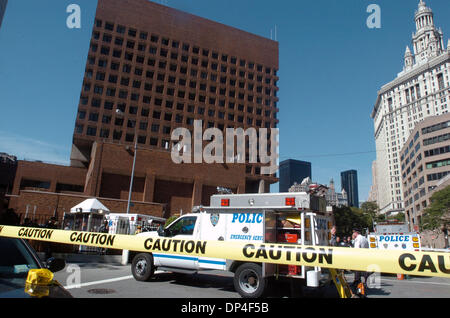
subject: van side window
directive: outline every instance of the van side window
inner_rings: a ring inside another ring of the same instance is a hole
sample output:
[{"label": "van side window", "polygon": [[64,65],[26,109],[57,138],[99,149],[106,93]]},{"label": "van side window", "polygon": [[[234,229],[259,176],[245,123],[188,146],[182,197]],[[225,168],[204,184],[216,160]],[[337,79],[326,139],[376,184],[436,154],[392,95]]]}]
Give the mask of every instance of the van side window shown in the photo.
[{"label": "van side window", "polygon": [[195,227],[196,217],[186,217],[178,220],[177,222],[170,226],[171,234],[172,236],[181,235],[192,235]]}]

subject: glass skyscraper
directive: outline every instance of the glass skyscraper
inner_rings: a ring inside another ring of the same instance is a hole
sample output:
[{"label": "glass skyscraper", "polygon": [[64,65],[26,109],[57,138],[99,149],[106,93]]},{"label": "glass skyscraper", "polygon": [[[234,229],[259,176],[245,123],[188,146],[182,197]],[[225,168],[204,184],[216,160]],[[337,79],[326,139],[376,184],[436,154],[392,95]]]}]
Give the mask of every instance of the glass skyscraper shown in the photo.
[{"label": "glass skyscraper", "polygon": [[349,170],[347,171],[341,172],[341,188],[345,190],[347,193],[349,206],[358,207],[359,207],[358,187],[357,172],[356,170]]},{"label": "glass skyscraper", "polygon": [[8,0],[0,0],[0,27],[1,27],[3,19],[4,13],[5,13]]},{"label": "glass skyscraper", "polygon": [[279,192],[288,192],[289,189],[295,182],[300,183],[307,177],[312,178],[311,167],[311,163],[303,161],[289,159],[280,163],[279,170]]}]

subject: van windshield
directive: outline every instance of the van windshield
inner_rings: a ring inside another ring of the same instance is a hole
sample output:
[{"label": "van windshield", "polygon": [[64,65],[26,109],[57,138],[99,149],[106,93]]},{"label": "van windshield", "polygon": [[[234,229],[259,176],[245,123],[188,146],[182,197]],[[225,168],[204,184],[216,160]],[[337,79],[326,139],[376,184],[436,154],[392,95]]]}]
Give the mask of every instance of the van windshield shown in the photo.
[{"label": "van windshield", "polygon": [[194,230],[197,217],[193,216],[189,216],[191,217],[186,217],[178,219],[178,220],[171,224],[169,228],[171,236],[182,235],[192,235]]}]

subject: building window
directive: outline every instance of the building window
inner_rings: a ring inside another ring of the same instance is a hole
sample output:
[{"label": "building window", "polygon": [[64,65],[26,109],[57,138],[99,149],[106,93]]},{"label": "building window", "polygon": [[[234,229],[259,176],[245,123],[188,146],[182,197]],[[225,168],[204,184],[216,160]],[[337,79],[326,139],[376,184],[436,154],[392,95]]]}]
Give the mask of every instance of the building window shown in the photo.
[{"label": "building window", "polygon": [[103,138],[108,138],[109,136],[109,129],[101,129],[100,132],[100,137]]},{"label": "building window", "polygon": [[128,128],[134,128],[136,125],[136,121],[134,120],[128,120],[127,125]]},{"label": "building window", "polygon": [[83,133],[83,129],[85,127],[82,125],[77,124],[75,127],[75,133],[77,134],[81,134]]},{"label": "building window", "polygon": [[50,182],[46,181],[42,181],[27,179],[22,179],[20,183],[20,189],[32,188],[43,189],[50,189]]},{"label": "building window", "polygon": [[101,86],[95,85],[94,88],[94,93],[101,95],[103,94],[103,87]]},{"label": "building window", "polygon": [[140,122],[139,128],[141,129],[139,130],[147,130],[148,124],[147,122]]},{"label": "building window", "polygon": [[114,130],[113,135],[113,139],[116,140],[120,140],[122,136],[122,131],[118,131]]},{"label": "building window", "polygon": [[90,136],[96,136],[97,129],[96,127],[88,126],[87,129],[87,135]]},{"label": "building window", "polygon": [[156,138],[150,138],[150,145],[153,146],[157,146],[158,144],[158,139]]},{"label": "building window", "polygon": [[136,115],[138,111],[138,107],[136,106],[130,106],[129,109],[129,114]]},{"label": "building window", "polygon": [[441,73],[437,75],[437,79],[439,88],[439,90],[443,90],[445,87],[445,85],[443,75],[442,73]]},{"label": "building window", "polygon": [[121,25],[118,25],[116,29],[116,32],[120,34],[125,34],[126,29],[127,28]]},{"label": "building window", "polygon": [[149,109],[147,108],[143,108],[141,112],[141,116],[148,117],[149,115]]},{"label": "building window", "polygon": [[133,142],[134,140],[134,134],[128,134],[127,132],[126,136],[125,140],[127,141],[125,142]]},{"label": "building window", "polygon": [[172,119],[172,114],[168,113],[165,113],[164,118],[165,121],[171,121]]},{"label": "building window", "polygon": [[446,160],[437,161],[428,163],[426,164],[426,168],[429,169],[441,167],[445,166],[450,165],[450,159],[446,159]]},{"label": "building window", "polygon": [[99,114],[97,113],[90,113],[89,116],[89,121],[96,122],[98,121]]},{"label": "building window", "polygon": [[147,143],[146,142],[146,136],[138,136],[138,143],[143,144]]},{"label": "building window", "polygon": [[136,37],[137,33],[138,32],[134,29],[129,29],[128,34],[130,37]]},{"label": "building window", "polygon": [[434,181],[439,180],[443,178],[447,175],[450,174],[450,171],[446,171],[444,172],[436,173],[427,175],[427,181]]},{"label": "building window", "polygon": [[114,103],[109,101],[105,101],[104,104],[104,109],[111,110],[113,109]]},{"label": "building window", "polygon": [[159,124],[152,124],[151,129],[152,132],[159,132],[159,126],[160,128]]},{"label": "building window", "polygon": [[103,115],[102,119],[102,123],[106,124],[110,124],[111,122],[111,116],[105,115]]}]

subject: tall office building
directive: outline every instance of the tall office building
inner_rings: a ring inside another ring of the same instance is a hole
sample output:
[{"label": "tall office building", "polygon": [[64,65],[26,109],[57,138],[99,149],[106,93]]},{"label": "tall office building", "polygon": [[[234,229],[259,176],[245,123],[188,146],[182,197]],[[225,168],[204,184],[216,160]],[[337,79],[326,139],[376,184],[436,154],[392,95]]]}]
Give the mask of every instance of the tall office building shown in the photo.
[{"label": "tall office building", "polygon": [[306,177],[312,178],[311,166],[310,162],[301,161],[297,160],[289,159],[280,163],[279,168],[279,192],[288,192],[289,188],[295,183],[300,184]]},{"label": "tall office building", "polygon": [[347,192],[348,206],[359,207],[358,183],[357,171],[355,170],[349,170],[347,171],[341,172],[341,189],[345,190],[346,194]]},{"label": "tall office building", "polygon": [[[203,129],[214,127],[224,132],[226,128],[275,128],[277,124],[277,97],[278,43],[274,41],[145,0],[135,0],[124,2],[120,0],[100,0],[98,6],[85,73],[73,139],[71,162],[76,166],[88,166],[94,141],[104,141],[132,145],[136,137],[139,147],[169,152],[172,146],[171,132],[178,127],[187,127],[192,133],[194,120],[203,120]],[[277,182],[276,176],[260,176],[260,165],[246,165],[246,192],[257,191],[260,180],[265,180],[267,191],[271,183]]]},{"label": "tall office building", "polygon": [[[277,182],[276,175],[260,175],[261,164],[218,164],[174,163],[171,157],[172,142],[171,133],[175,128],[184,127],[190,130],[193,138],[194,120],[203,120],[203,129],[214,127],[223,131],[227,128],[275,128],[277,124],[278,42],[146,0],[99,0],[89,49],[77,112],[73,137],[70,167],[55,167],[20,161],[14,187],[15,203],[21,213],[28,206],[39,205],[37,194],[26,192],[37,188],[45,190],[45,195],[56,197],[54,210],[63,212],[62,204],[75,204],[83,196],[100,198],[110,210],[124,212],[128,198],[134,158],[136,159],[131,197],[131,211],[146,213],[155,207],[160,214],[160,205],[164,206],[166,217],[175,213],[188,212],[196,205],[209,205],[209,197],[217,192],[217,187],[225,187],[236,193],[256,192],[261,189],[268,192],[271,184]],[[62,199],[67,191],[71,192],[72,203]],[[136,141],[138,150],[133,150]]]},{"label": "tall office building", "polygon": [[424,211],[430,204],[430,199],[438,186],[442,184],[450,185],[450,112],[439,116],[428,117],[417,125],[404,145],[401,151],[402,181],[404,192],[405,214],[405,219],[409,222],[411,230],[418,231]]},{"label": "tall office building", "polygon": [[0,28],[2,25],[3,18],[5,13],[8,0],[0,0]]},{"label": "tall office building", "polygon": [[416,32],[412,35],[412,50],[407,46],[404,57],[404,68],[393,81],[384,85],[378,93],[378,96],[371,115],[374,121],[374,126],[376,146],[376,171],[377,201],[381,213],[394,214],[404,211],[402,177],[400,157],[400,151],[416,124],[428,117],[442,114],[448,112],[450,99],[449,81],[450,67],[450,44],[445,50],[443,32],[434,25],[434,16],[432,10],[421,0],[415,15]]},{"label": "tall office building", "polygon": [[377,202],[377,194],[378,196],[377,186],[376,181],[377,183],[376,170],[376,161],[373,161],[372,164],[372,184],[370,188],[367,201],[370,202]]}]

